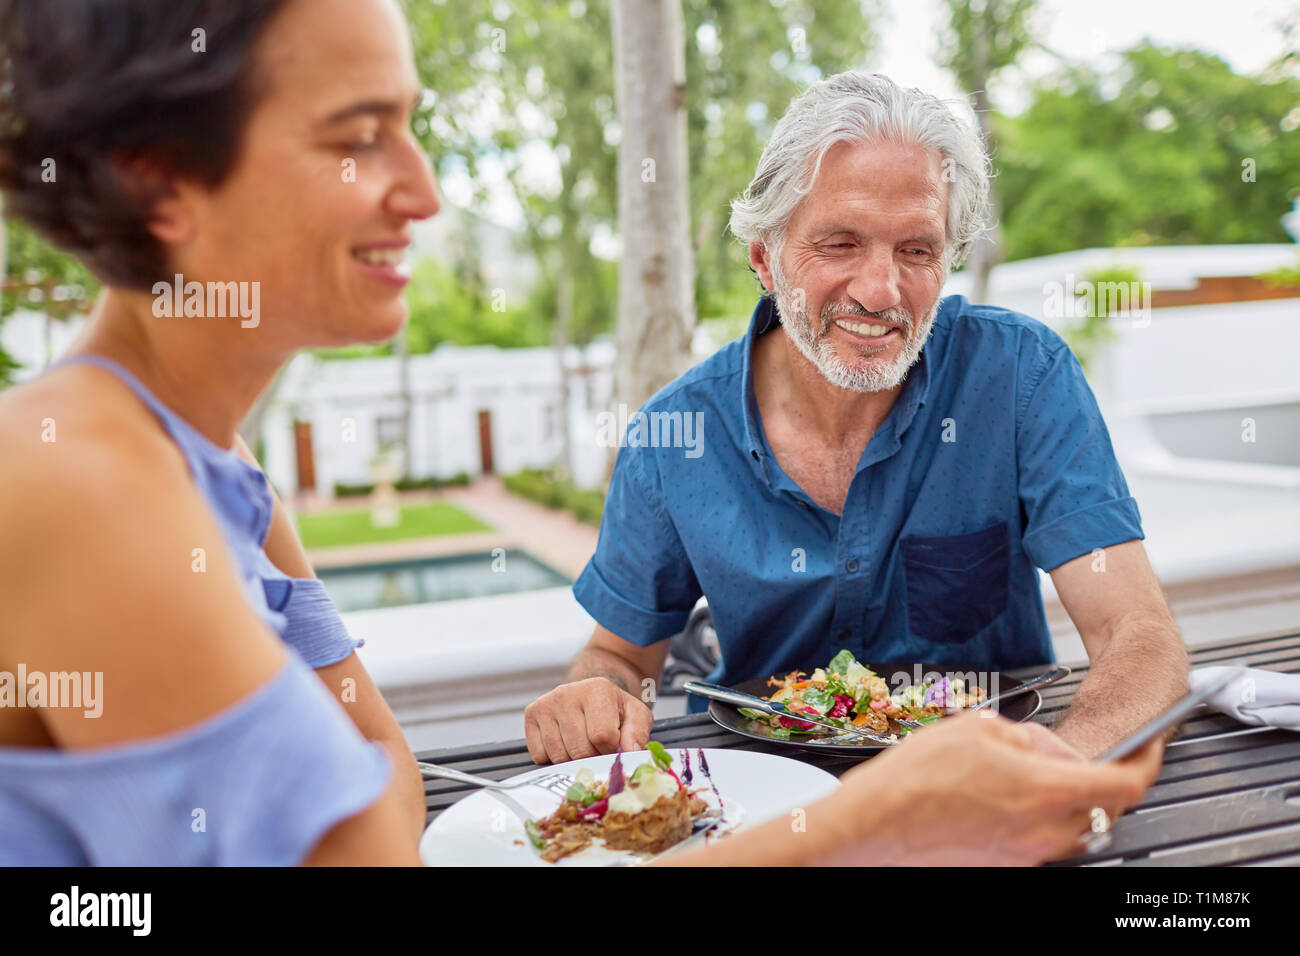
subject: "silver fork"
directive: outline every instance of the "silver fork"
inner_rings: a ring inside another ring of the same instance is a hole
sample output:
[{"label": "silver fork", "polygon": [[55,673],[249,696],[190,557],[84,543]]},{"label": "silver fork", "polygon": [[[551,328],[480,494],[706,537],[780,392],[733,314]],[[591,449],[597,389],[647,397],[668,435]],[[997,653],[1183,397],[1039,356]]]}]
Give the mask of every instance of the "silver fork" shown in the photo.
[{"label": "silver fork", "polygon": [[469,784],[493,791],[509,790],[527,786],[536,786],[549,791],[564,798],[576,779],[564,773],[554,772],[537,775],[513,782],[499,781],[431,763],[419,762],[418,766],[422,774],[427,777],[441,778]]},{"label": "silver fork", "polygon": [[[555,772],[538,775],[514,782],[498,781],[430,763],[416,762],[423,776],[447,779],[480,787],[514,813],[527,830],[527,823],[537,824],[538,818],[505,791],[530,786],[535,786],[566,799],[568,788],[575,782],[574,778],[566,774]],[[534,853],[537,848],[533,846]]]}]

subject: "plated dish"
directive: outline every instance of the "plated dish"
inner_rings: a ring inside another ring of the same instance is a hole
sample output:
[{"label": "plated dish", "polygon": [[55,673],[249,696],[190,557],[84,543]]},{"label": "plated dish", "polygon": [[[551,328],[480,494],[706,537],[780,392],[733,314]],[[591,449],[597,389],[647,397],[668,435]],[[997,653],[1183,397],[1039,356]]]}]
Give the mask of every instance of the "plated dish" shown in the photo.
[{"label": "plated dish", "polygon": [[[910,733],[911,728],[898,724],[900,720],[926,724],[974,706],[988,697],[985,689],[963,677],[940,674],[924,682],[902,684],[892,691],[886,678],[858,661],[850,651],[842,650],[824,667],[817,667],[810,674],[800,670],[766,680],[770,691],[762,698],[785,703],[792,712],[808,714],[845,729],[856,727],[888,735],[895,732]],[[746,717],[768,723],[774,737],[803,734],[824,736],[829,733],[823,725],[788,716],[772,715],[742,707],[738,710]]]},{"label": "plated dish", "polygon": [[[900,719],[924,725],[967,710],[985,699],[1018,687],[1021,682],[1001,672],[959,667],[937,667],[911,662],[863,664],[850,651],[842,650],[827,663],[734,685],[735,690],[770,700],[780,700],[794,710],[808,713],[843,728],[856,727],[903,740],[913,729],[900,723]],[[884,745],[799,720],[797,715],[777,716],[713,700],[707,710],[715,722],[738,734],[812,750],[859,755],[882,749]],[[1016,721],[1028,720],[1042,705],[1038,691],[1031,691],[1001,703],[997,713]]]},{"label": "plated dish", "polygon": [[[665,750],[674,757],[673,770],[682,777],[683,753],[689,753],[696,795],[721,817],[717,827],[670,850],[670,856],[780,816],[788,816],[794,808],[806,807],[836,790],[839,780],[825,770],[777,755],[724,748],[669,748]],[[642,862],[651,855],[647,852],[613,848],[600,838],[550,864],[528,838],[522,819],[501,800],[482,790],[475,790],[439,814],[427,828],[419,846],[421,861],[430,866],[471,866],[578,867],[618,865]],[[542,779],[558,771],[576,778],[586,768],[597,781],[608,782],[616,756],[602,755],[545,767],[531,767],[509,780]],[[554,814],[564,798],[539,787],[524,787],[507,791],[507,795],[538,821]],[[621,755],[625,772],[631,771],[651,757],[646,751]]]},{"label": "plated dish", "polygon": [[[609,849],[656,854],[683,842],[699,827],[720,821],[720,813],[713,812],[703,795],[710,787],[690,788],[695,779],[688,750],[680,751],[680,775],[673,768],[674,759],[659,742],[649,741],[647,752],[649,758],[625,774],[623,754],[616,755],[607,779],[598,779],[590,768],[581,768],[559,807],[548,817],[523,824],[529,840],[546,862],[554,862],[583,850],[599,839]],[[707,774],[707,758],[700,757],[703,772]]]}]

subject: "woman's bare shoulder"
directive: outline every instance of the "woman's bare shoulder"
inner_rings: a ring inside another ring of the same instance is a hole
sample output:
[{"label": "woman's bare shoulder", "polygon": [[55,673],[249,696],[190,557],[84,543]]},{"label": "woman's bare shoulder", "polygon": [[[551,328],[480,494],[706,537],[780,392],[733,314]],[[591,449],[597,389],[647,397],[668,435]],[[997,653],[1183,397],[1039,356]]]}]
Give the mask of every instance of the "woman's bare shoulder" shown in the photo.
[{"label": "woman's bare shoulder", "polygon": [[283,659],[283,649],[248,601],[243,578],[231,560],[219,524],[191,478],[178,449],[135,395],[70,377],[87,369],[61,369],[57,374],[17,389],[0,400],[0,495],[0,601],[10,626],[0,638],[0,656],[26,661],[30,669],[96,671],[111,675],[120,701],[139,700],[149,706],[123,706],[98,721],[63,724],[61,714],[46,715],[53,735],[64,745],[94,745],[148,736],[185,726],[231,703],[268,679]]},{"label": "woman's bare shoulder", "polygon": [[46,474],[46,468],[76,467],[82,461],[113,459],[129,471],[133,461],[154,470],[168,461],[178,468],[166,468],[157,476],[159,480],[177,479],[184,474],[184,459],[154,415],[120,379],[103,369],[82,364],[58,368],[0,394],[0,443],[6,451],[0,462],[0,481],[15,480],[24,473]]}]

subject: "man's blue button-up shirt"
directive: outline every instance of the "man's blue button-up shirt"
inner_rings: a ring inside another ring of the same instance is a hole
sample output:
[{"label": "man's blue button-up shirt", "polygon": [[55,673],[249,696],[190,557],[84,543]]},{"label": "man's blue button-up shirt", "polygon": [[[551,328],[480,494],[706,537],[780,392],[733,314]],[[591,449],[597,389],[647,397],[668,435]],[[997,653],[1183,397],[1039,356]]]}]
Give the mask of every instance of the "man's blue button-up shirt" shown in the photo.
[{"label": "man's blue button-up shirt", "polygon": [[629,421],[608,491],[597,551],[573,587],[576,598],[598,623],[625,640],[645,647],[680,632],[701,595],[707,597],[721,648],[721,663],[709,679],[726,684],[828,661],[840,647],[866,662],[907,661],[1006,669],[1054,660],[1036,568],[1048,570],[1100,548],[1143,537],[1139,513],[1115,457],[1104,421],[1078,362],[1059,335],[1027,316],[952,296],[943,300],[920,358],[910,371],[895,404],[864,450],[840,517],[820,507],[783,471],[767,442],[755,398],[751,361],[753,342],[780,324],[773,302],[761,299],[747,333],[663,388]]}]

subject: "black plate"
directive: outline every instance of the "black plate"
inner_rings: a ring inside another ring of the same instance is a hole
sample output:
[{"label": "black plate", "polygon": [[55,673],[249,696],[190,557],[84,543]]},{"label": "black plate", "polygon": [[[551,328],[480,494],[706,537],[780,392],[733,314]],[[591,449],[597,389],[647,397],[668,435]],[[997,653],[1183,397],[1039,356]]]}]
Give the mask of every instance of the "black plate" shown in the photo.
[{"label": "black plate", "polygon": [[[815,752],[850,755],[867,755],[885,749],[884,745],[876,744],[864,739],[861,744],[823,743],[815,736],[796,734],[787,739],[772,736],[770,727],[766,723],[743,717],[736,708],[718,701],[711,701],[708,710],[710,717],[720,726],[747,737]],[[892,694],[904,684],[918,683],[917,674],[935,673],[962,677],[969,682],[969,674],[974,672],[989,697],[1018,687],[1022,682],[1003,673],[971,667],[920,665],[907,662],[897,663],[865,664],[878,675],[884,677]],[[1016,722],[1022,722],[1031,718],[1042,706],[1042,697],[1034,690],[993,706],[1001,715]],[[766,677],[734,685],[732,689],[765,698],[772,690]],[[825,667],[824,663],[799,669],[810,675],[817,666]],[[906,679],[898,680],[899,674],[906,674]]]}]

